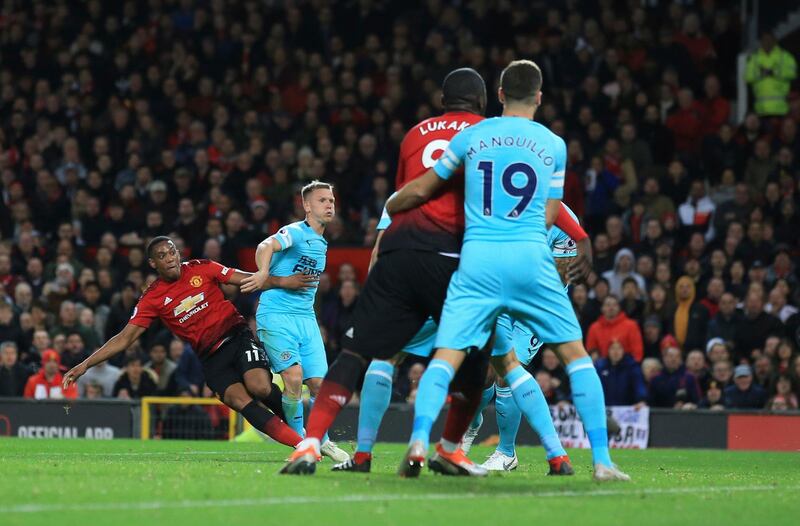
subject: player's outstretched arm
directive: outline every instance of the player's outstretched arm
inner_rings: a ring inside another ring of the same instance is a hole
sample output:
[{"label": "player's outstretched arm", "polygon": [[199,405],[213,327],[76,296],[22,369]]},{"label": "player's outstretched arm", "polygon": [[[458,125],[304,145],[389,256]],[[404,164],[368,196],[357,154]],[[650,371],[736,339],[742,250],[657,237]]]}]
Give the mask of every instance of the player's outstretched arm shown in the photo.
[{"label": "player's outstretched arm", "polygon": [[249,293],[268,288],[269,280],[270,276],[269,271],[270,264],[273,254],[282,250],[280,243],[271,236],[262,241],[257,247],[255,258],[258,269],[259,270],[249,276],[243,277],[240,283],[240,290],[244,293]]},{"label": "player's outstretched arm", "polygon": [[554,225],[560,213],[561,207],[562,206],[561,199],[548,198],[546,204],[545,216],[546,226],[548,230]]},{"label": "player's outstretched arm", "polygon": [[585,281],[588,277],[592,270],[592,251],[591,242],[588,235],[577,220],[571,215],[562,201],[559,205],[559,210],[555,222],[555,226],[559,228],[569,236],[576,243],[578,255],[570,261],[567,272],[567,277],[570,283],[576,284]]},{"label": "player's outstretched arm", "polygon": [[434,169],[430,169],[421,176],[415,179],[410,182],[392,196],[386,203],[386,209],[390,215],[419,206],[429,200],[432,196],[446,181],[438,176]]},{"label": "player's outstretched arm", "polygon": [[126,349],[137,340],[146,329],[137,325],[129,323],[121,331],[110,339],[92,354],[65,374],[63,380],[63,388],[67,389],[71,383],[75,382],[90,368],[107,360]]},{"label": "player's outstretched arm", "polygon": [[[263,290],[278,288],[293,290],[303,289],[312,287],[318,282],[318,278],[300,273],[289,276],[282,277],[270,275],[267,282],[267,286]],[[236,269],[228,282],[233,285],[241,286],[245,279],[255,275],[253,273]]]}]

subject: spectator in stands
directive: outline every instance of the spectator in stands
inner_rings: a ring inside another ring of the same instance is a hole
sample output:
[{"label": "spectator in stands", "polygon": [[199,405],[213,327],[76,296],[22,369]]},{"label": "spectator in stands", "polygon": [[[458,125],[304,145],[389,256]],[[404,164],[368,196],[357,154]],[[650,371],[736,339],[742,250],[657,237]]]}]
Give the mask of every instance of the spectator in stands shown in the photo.
[{"label": "spectator in stands", "polygon": [[724,403],[727,408],[734,409],[761,409],[765,408],[767,400],[767,392],[759,385],[753,382],[753,378],[752,371],[749,365],[739,365],[735,368],[734,375],[734,385],[728,386],[724,391]]},{"label": "spectator in stands", "polygon": [[167,350],[165,346],[161,344],[156,344],[151,347],[149,351],[150,362],[145,363],[144,367],[155,372],[158,378],[157,386],[159,395],[164,396],[174,396],[177,392],[175,373],[177,367],[176,363],[167,357]]},{"label": "spectator in stands", "polygon": [[204,384],[204,378],[202,370],[202,364],[190,347],[179,339],[174,339],[170,341],[169,352],[170,359],[178,364],[173,374],[174,374],[176,383],[178,390],[189,390],[194,396],[198,396],[202,392],[202,388]]},{"label": "spectator in stands", "polygon": [[[323,313],[323,322],[330,332],[333,342],[334,347],[338,349],[339,343],[345,332],[351,325],[352,314],[354,310],[359,291],[358,285],[354,278],[355,274],[354,269],[346,269],[346,279],[340,283],[339,292],[339,300],[327,313]],[[340,268],[340,276],[343,274]],[[349,277],[352,273],[353,279]]]},{"label": "spectator in stands", "polygon": [[693,280],[686,275],[678,279],[675,289],[675,294],[677,303],[673,320],[674,334],[681,348],[688,351],[697,348],[703,348],[705,341],[705,334],[709,316],[706,308],[699,302],[695,302],[695,286]]},{"label": "spectator in stands", "polygon": [[548,405],[556,405],[569,400],[568,394],[564,391],[559,382],[555,381],[549,372],[545,370],[540,370],[535,373],[535,378],[543,393]]},{"label": "spectator in stands", "polygon": [[625,279],[630,278],[634,279],[638,285],[640,289],[645,289],[646,285],[644,279],[634,271],[636,261],[632,251],[624,248],[618,251],[615,257],[613,270],[608,271],[603,273],[603,277],[608,281],[611,294],[620,297],[622,292],[622,286]]},{"label": "spectator in stands", "polygon": [[31,373],[28,367],[18,361],[18,349],[16,343],[9,341],[5,341],[0,344],[0,397],[22,397],[28,379]]},{"label": "spectator in stands", "polygon": [[714,231],[720,233],[727,232],[728,227],[732,222],[744,223],[749,219],[749,215],[753,207],[751,200],[750,189],[746,183],[741,182],[736,184],[734,191],[734,198],[721,204],[716,210],[714,218]]},{"label": "spectator in stands", "polygon": [[60,358],[58,353],[53,350],[47,350],[42,353],[42,367],[39,372],[29,377],[24,390],[24,398],[47,399],[72,399],[77,398],[78,394],[77,386],[73,383],[65,392],[62,388],[62,375],[59,371],[60,363]]},{"label": "spectator in stands", "polygon": [[712,216],[716,206],[706,194],[705,182],[698,180],[694,180],[691,184],[689,195],[685,202],[680,205],[678,209],[678,215],[683,229],[687,232],[699,232],[704,234],[707,240],[714,238],[714,230],[710,229]]},{"label": "spectator in stands", "polygon": [[663,336],[661,323],[656,316],[650,316],[645,321],[643,325],[642,335],[643,343],[643,353],[645,357],[650,357],[658,359],[661,355],[661,341]]},{"label": "spectator in stands", "polygon": [[51,337],[60,334],[67,336],[73,333],[78,333],[82,339],[81,343],[93,347],[100,345],[91,329],[81,326],[79,322],[77,306],[73,301],[66,300],[61,303],[59,310],[59,319],[58,324],[51,331]]},{"label": "spectator in stands", "polygon": [[623,281],[621,307],[624,313],[631,319],[640,324],[644,315],[645,304],[641,297],[641,291],[635,279],[628,277]]},{"label": "spectator in stands", "polygon": [[113,397],[114,387],[121,375],[121,369],[105,361],[88,370],[77,382],[78,389],[81,397],[88,397],[88,384],[95,384],[101,387],[101,396],[105,398]]},{"label": "spectator in stands", "polygon": [[124,370],[114,386],[112,394],[115,398],[126,399],[139,399],[145,396],[151,396],[155,395],[158,388],[156,381],[152,372],[144,368],[142,364],[142,359],[138,356],[132,356],[127,359]]},{"label": "spectator in stands", "polygon": [[93,381],[87,384],[85,389],[85,393],[80,397],[89,400],[96,400],[104,398],[103,390],[103,386],[98,383]]},{"label": "spectator in stands", "polygon": [[589,297],[589,293],[586,285],[581,283],[571,287],[571,297],[574,308],[583,333],[584,334],[588,333],[589,326],[600,316],[600,308],[596,299]]},{"label": "spectator in stands", "polygon": [[705,395],[698,405],[698,408],[702,409],[719,410],[725,409],[723,396],[723,392],[719,383],[712,380],[709,384]]},{"label": "spectator in stands", "polygon": [[785,293],[780,289],[776,287],[771,290],[769,294],[769,301],[764,311],[778,318],[784,325],[790,317],[800,312],[797,307],[787,304],[787,298]]},{"label": "spectator in stands", "polygon": [[541,363],[537,370],[543,370],[549,373],[551,377],[551,383],[553,387],[560,390],[565,396],[569,396],[571,392],[569,377],[564,366],[554,351],[546,347],[540,352],[541,359]]},{"label": "spectator in stands", "polygon": [[647,391],[639,364],[627,353],[619,342],[614,342],[609,346],[608,357],[599,359],[595,365],[603,385],[605,395],[606,405],[613,406],[619,405],[623,406],[644,404],[647,398]]},{"label": "spectator in stands", "polygon": [[778,319],[763,311],[764,305],[762,292],[752,289],[746,296],[744,316],[740,322],[736,332],[734,356],[736,362],[745,359],[749,359],[753,350],[762,348],[769,335],[783,335],[783,327]]},{"label": "spectator in stands", "polygon": [[783,374],[789,372],[795,355],[795,348],[793,344],[790,340],[783,338],[785,339],[781,339],[777,347],[775,359],[775,369],[779,374]]},{"label": "spectator in stands", "polygon": [[590,353],[602,357],[607,356],[609,346],[615,341],[621,343],[626,353],[630,354],[639,363],[643,357],[643,347],[641,335],[638,325],[621,311],[618,299],[610,294],[603,303],[601,317],[591,325],[587,336],[586,345]]},{"label": "spectator in stands", "polygon": [[731,362],[727,360],[721,360],[712,364],[711,377],[711,381],[716,381],[719,386],[723,389],[732,383],[733,375],[733,366]]},{"label": "spectator in stands", "polygon": [[701,398],[700,389],[694,376],[687,372],[683,362],[680,349],[672,346],[664,351],[663,357],[664,369],[660,374],[652,379],[650,386],[648,404],[654,407],[666,407],[680,409],[695,409]]},{"label": "spectator in stands", "polygon": [[661,373],[663,369],[663,365],[659,359],[651,357],[643,359],[641,367],[642,375],[646,385],[648,386],[648,391],[653,379]]},{"label": "spectator in stands", "polygon": [[[798,397],[795,393],[795,389],[793,386],[793,382],[791,377],[787,375],[780,375],[776,380],[769,390],[772,394],[772,397],[768,403],[768,409],[775,410],[798,410]],[[777,401],[779,407],[775,407]]]},{"label": "spectator in stands", "polygon": [[52,348],[52,341],[47,331],[39,328],[33,330],[31,345],[27,351],[27,352],[23,350],[21,354],[21,361],[30,367],[38,367],[41,361],[41,355],[43,351]]},{"label": "spectator in stands", "polygon": [[61,357],[62,366],[66,369],[71,368],[84,360],[90,354],[85,347],[82,336],[79,332],[75,331],[76,332],[71,332],[66,335],[66,345]]},{"label": "spectator in stands", "polygon": [[726,292],[720,297],[718,313],[709,321],[706,336],[707,342],[718,339],[724,342],[734,342],[742,320],[742,315],[736,310],[736,299],[733,294]]},{"label": "spectator in stands", "polygon": [[686,371],[694,376],[702,392],[704,392],[711,379],[711,375],[706,363],[706,357],[703,351],[696,349],[688,352],[686,359]]},{"label": "spectator in stands", "polygon": [[688,88],[681,88],[678,93],[678,106],[666,120],[665,124],[673,134],[675,141],[675,148],[678,153],[693,154],[698,152],[704,126],[703,120],[704,118],[702,105],[695,100],[692,90]]},{"label": "spectator in stands", "polygon": [[786,115],[789,110],[787,98],[792,80],[797,76],[797,67],[795,59],[791,54],[779,46],[773,34],[768,31],[762,34],[759,49],[748,58],[746,68],[745,79],[752,89],[755,100],[755,110],[759,116],[776,117]]},{"label": "spectator in stands", "polygon": [[753,368],[754,378],[754,382],[766,390],[768,390],[774,384],[776,376],[773,366],[772,360],[766,355],[762,355],[755,359]]},{"label": "spectator in stands", "polygon": [[24,342],[23,334],[18,322],[15,320],[12,305],[0,299],[0,341],[12,341],[17,345],[18,349]]}]

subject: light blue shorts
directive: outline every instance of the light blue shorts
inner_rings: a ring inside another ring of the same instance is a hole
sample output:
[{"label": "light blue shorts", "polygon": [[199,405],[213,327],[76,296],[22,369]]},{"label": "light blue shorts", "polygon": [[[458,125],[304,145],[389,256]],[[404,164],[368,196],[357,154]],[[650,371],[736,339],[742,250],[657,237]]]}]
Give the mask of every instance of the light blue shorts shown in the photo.
[{"label": "light blue shorts", "polygon": [[302,367],[304,380],[311,378],[323,378],[328,370],[326,353],[317,321],[314,317],[291,314],[269,313],[258,313],[257,318],[257,333],[266,350],[272,371],[277,374],[293,365],[298,364]]},{"label": "light blue shorts", "polygon": [[544,343],[534,334],[527,331],[522,327],[516,323],[506,314],[501,314],[497,320],[495,334],[495,339],[491,354],[492,357],[506,356],[513,349],[518,360],[525,366],[529,365]]},{"label": "light blue shorts", "polygon": [[459,349],[482,348],[488,339],[499,315],[506,313],[526,332],[537,335],[543,343],[563,343],[582,339],[582,333],[563,285],[557,271],[550,248],[545,243],[527,242],[493,242],[469,241],[464,243],[459,267],[450,281],[435,346],[439,348]]},{"label": "light blue shorts", "polygon": [[403,350],[405,353],[425,358],[429,357],[433,352],[438,326],[432,318],[428,318],[423,326],[419,331],[406,346]]}]

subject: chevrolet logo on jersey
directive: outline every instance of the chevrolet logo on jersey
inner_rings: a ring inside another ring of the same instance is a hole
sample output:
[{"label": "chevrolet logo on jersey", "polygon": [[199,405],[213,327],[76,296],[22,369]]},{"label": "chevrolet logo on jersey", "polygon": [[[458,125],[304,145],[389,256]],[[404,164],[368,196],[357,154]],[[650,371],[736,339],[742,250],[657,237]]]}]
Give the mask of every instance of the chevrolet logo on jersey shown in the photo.
[{"label": "chevrolet logo on jersey", "polygon": [[199,293],[199,294],[185,298],[180,303],[173,311],[175,318],[182,314],[193,309],[196,305],[204,301],[204,292]]}]

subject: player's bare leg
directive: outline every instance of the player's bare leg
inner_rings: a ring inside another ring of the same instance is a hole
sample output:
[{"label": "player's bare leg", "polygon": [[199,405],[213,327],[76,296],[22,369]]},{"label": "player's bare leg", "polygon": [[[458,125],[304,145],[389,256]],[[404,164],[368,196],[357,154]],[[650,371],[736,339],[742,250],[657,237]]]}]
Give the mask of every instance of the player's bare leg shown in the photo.
[{"label": "player's bare leg", "polygon": [[[323,439],[321,444],[320,451],[323,456],[326,456],[336,463],[341,463],[349,460],[350,456],[335,443],[326,435]],[[309,390],[311,401],[311,407],[312,407],[319,391],[323,380],[324,379],[316,377],[306,379],[305,383]]]},{"label": "player's bare leg", "polygon": [[591,359],[580,340],[550,345],[565,364],[568,372],[573,393],[573,402],[578,412],[591,443],[594,467],[594,479],[598,481],[630,481],[630,477],[612,463],[608,451],[608,441],[604,395],[600,381]]},{"label": "player's bare leg", "polygon": [[245,387],[250,395],[255,399],[261,401],[264,405],[285,422],[286,420],[281,401],[282,393],[279,387],[272,382],[273,377],[269,370],[265,369],[255,368],[244,372],[243,377]]},{"label": "player's bare leg", "polygon": [[293,447],[297,446],[302,438],[288,426],[278,417],[270,411],[260,402],[252,398],[243,383],[236,383],[229,386],[225,391],[222,401],[229,407],[240,413],[255,429],[259,430],[280,443]]}]

